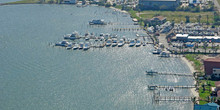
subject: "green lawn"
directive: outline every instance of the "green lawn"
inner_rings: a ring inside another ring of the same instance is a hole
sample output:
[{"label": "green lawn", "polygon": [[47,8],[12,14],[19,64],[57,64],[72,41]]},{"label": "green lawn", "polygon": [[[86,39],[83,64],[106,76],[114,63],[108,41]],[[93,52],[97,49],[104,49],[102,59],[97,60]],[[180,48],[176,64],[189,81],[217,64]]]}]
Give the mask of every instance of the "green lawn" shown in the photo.
[{"label": "green lawn", "polygon": [[11,2],[7,4],[19,4],[32,3],[37,3],[41,0],[20,0],[22,1]]},{"label": "green lawn", "polygon": [[189,60],[193,62],[194,64],[195,71],[196,69],[197,71],[201,72],[200,68],[202,67],[200,66],[203,66],[201,62],[195,58],[198,56],[195,54],[187,54],[185,57]]},{"label": "green lawn", "polygon": [[220,0],[217,0],[219,4],[220,4]]},{"label": "green lawn", "polygon": [[161,15],[162,16],[167,17],[167,20],[170,21],[174,20],[177,24],[178,23],[182,21],[184,21],[185,23],[186,18],[185,20],[185,16],[189,16],[190,18],[190,22],[197,22],[197,19],[200,14],[201,16],[201,21],[202,23],[206,23],[207,21],[207,16],[208,14],[208,19],[209,23],[212,23],[213,21],[213,12],[203,12],[195,13],[191,12],[175,11],[142,11],[140,16],[144,19],[149,19],[157,15]]},{"label": "green lawn", "polygon": [[[214,85],[215,81],[209,81],[211,80],[205,81],[207,80],[201,80],[200,85],[201,87],[199,89],[199,95],[201,100],[202,98],[202,101],[200,101],[200,105],[202,105],[210,102],[208,102],[208,97],[210,96],[211,92],[211,87],[215,87],[215,83]],[[205,83],[208,85],[206,86],[205,87],[205,91],[203,91],[202,84],[204,84]],[[210,86],[208,84],[209,82]]]}]

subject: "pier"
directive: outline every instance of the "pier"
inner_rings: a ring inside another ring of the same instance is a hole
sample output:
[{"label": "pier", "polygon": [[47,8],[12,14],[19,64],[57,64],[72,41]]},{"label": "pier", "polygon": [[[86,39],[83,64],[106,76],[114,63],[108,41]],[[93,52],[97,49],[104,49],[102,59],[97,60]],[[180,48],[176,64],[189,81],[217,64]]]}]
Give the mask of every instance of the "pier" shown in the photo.
[{"label": "pier", "polygon": [[146,75],[152,75],[150,76],[157,75],[171,75],[180,76],[193,77],[193,73],[188,73],[190,74],[186,73],[178,73],[164,72],[158,72],[150,71],[146,71]]},{"label": "pier", "polygon": [[142,31],[144,29],[140,28],[112,28],[113,31]]},{"label": "pier", "polygon": [[162,101],[187,101],[194,102],[196,99],[196,97],[192,96],[160,96],[160,91],[157,93],[156,94],[154,90],[153,101],[157,102]]},{"label": "pier", "polygon": [[187,89],[196,88],[196,86],[194,85],[182,85],[170,86],[156,85],[148,85],[148,89],[151,90],[156,90],[162,88],[162,89],[166,89],[172,91],[174,90],[172,89]]}]

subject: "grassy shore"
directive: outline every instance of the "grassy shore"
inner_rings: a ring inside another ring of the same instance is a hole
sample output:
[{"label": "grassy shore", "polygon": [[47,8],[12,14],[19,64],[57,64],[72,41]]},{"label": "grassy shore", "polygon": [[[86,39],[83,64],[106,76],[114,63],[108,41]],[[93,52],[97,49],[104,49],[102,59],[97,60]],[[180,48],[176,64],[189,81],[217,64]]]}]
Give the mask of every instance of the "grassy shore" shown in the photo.
[{"label": "grassy shore", "polygon": [[198,16],[201,15],[201,23],[206,23],[207,21],[207,14],[208,16],[208,21],[209,23],[213,23],[214,19],[214,17],[213,12],[203,12],[195,13],[191,12],[175,11],[143,11],[141,12],[140,13],[140,17],[142,17],[144,19],[149,19],[155,16],[160,15],[168,18],[166,19],[169,21],[170,21],[174,20],[176,23],[181,23],[179,22],[184,21],[185,23],[186,18],[184,17],[189,16],[190,18],[190,22],[197,22]]},{"label": "grassy shore", "polygon": [[18,1],[6,3],[7,4],[33,4],[31,3],[35,4],[33,3],[39,3],[41,1],[39,0],[20,0],[22,1]]},{"label": "grassy shore", "polygon": [[[211,87],[215,87],[215,81],[207,80],[201,80],[197,79],[197,80],[199,84],[199,100],[200,98],[199,104],[202,105],[208,103],[209,103],[210,99],[209,99],[211,92]],[[185,56],[189,61],[193,62],[193,65],[196,71],[199,72],[203,73],[202,76],[204,73],[203,69],[202,71],[201,69],[203,65],[200,61],[199,59],[199,55],[195,54],[188,54]],[[204,89],[203,87],[204,85]]]}]

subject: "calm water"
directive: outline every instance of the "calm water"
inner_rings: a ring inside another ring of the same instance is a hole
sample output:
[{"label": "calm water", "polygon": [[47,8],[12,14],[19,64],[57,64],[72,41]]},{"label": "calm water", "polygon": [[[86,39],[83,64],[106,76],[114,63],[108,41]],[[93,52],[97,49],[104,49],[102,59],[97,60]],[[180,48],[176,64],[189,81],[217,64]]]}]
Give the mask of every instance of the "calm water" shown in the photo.
[{"label": "calm water", "polygon": [[0,3],[7,3],[12,2],[19,1],[21,0],[0,0]]},{"label": "calm water", "polygon": [[[123,35],[134,39],[136,32],[118,32],[112,31],[112,27],[138,27],[129,25],[110,25],[97,27],[88,25],[89,20],[102,18],[109,22],[133,23],[130,17],[123,17],[124,15],[120,13],[113,12],[113,10],[101,7],[91,7],[79,8],[69,5],[14,5],[12,6],[0,6],[0,61],[0,109],[5,110],[93,110],[167,110],[171,109],[176,110],[188,110],[193,108],[191,102],[162,102],[158,104],[152,104],[152,98],[153,92],[146,89],[148,84],[175,85],[182,85],[186,84],[190,85],[193,81],[192,78],[188,78],[173,76],[161,76],[149,77],[144,74],[146,70],[153,69],[158,71],[175,72],[181,72],[188,73],[189,69],[183,61],[177,58],[160,58],[151,54],[153,46],[148,44],[146,47],[132,48],[125,46],[121,48],[116,48],[91,49],[87,51],[72,50],[68,51],[63,48],[49,46],[48,43],[61,41],[64,34],[69,33],[76,30],[83,34],[87,31],[97,33],[116,33],[121,36]],[[169,92],[161,91],[161,95],[186,96],[192,95],[189,90],[175,90],[175,92]]]}]

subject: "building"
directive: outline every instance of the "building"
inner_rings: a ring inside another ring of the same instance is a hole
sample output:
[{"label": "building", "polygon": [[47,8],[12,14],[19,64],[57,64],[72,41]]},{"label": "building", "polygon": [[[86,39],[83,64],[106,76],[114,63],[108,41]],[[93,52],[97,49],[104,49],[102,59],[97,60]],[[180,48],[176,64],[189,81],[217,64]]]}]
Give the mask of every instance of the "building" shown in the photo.
[{"label": "building", "polygon": [[148,19],[149,24],[152,25],[160,25],[166,22],[166,17],[161,16],[158,16],[154,17],[152,19]]},{"label": "building", "polygon": [[220,77],[220,58],[209,58],[204,60],[204,64],[205,74],[208,75],[213,75],[218,78]]},{"label": "building", "polygon": [[63,0],[63,3],[66,4],[76,4],[77,2],[77,0]]},{"label": "building", "polygon": [[190,35],[186,34],[176,34],[176,40],[181,41],[187,41],[188,40],[188,36]]},{"label": "building", "polygon": [[142,9],[152,9],[150,10],[155,9],[159,9],[163,10],[164,9],[172,9],[170,10],[174,9],[179,6],[180,2],[180,0],[139,0],[139,5],[140,5]]},{"label": "building", "polygon": [[194,105],[194,110],[219,110],[219,105],[215,103],[206,103],[208,104],[200,105]]}]

